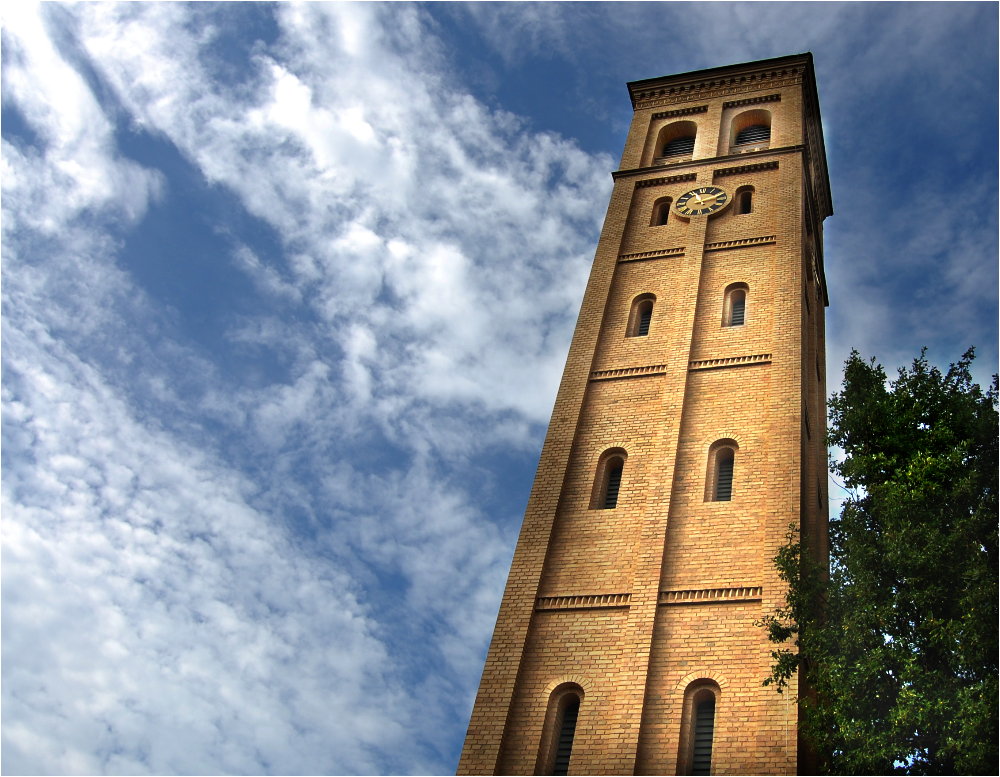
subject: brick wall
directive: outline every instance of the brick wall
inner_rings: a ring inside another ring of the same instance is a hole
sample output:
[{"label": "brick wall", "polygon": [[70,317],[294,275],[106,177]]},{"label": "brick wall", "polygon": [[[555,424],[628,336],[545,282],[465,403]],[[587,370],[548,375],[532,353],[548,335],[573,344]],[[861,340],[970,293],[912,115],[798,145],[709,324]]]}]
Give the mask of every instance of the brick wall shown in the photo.
[{"label": "brick wall", "polygon": [[[562,691],[582,696],[569,774],[671,774],[689,767],[693,689],[708,688],[716,702],[711,771],[717,774],[796,773],[796,687],[781,695],[760,684],[768,672],[771,647],[755,621],[781,603],[784,593],[770,563],[790,523],[801,526],[818,555],[825,553],[825,399],[821,221],[830,212],[821,139],[803,128],[819,126],[810,59],[805,55],[629,85],[636,108],[526,514],[459,766],[460,774],[529,774],[551,768]],[[653,224],[654,203],[707,184],[724,188],[732,196],[739,187],[753,187],[753,212],[739,215],[733,205],[710,217],[669,217],[666,225]],[[773,134],[768,148],[736,155],[730,147],[732,119],[748,109],[770,112]],[[693,156],[672,164],[655,164],[660,131],[674,121],[694,121],[698,132]],[[731,501],[711,501],[710,448],[718,440],[730,440],[736,449]],[[612,510],[594,507],[601,457],[612,448],[626,453],[618,502]],[[744,325],[723,326],[725,290],[738,282],[748,292]],[[655,296],[648,336],[629,336],[630,311],[639,295]]]}]

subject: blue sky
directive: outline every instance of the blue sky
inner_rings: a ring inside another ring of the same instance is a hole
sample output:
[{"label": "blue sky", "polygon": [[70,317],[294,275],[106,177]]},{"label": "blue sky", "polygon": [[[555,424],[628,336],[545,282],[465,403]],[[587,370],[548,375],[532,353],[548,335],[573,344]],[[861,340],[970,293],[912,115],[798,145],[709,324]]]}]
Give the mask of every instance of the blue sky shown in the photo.
[{"label": "blue sky", "polygon": [[3,16],[3,752],[4,773],[446,774],[454,770],[527,495],[631,114],[625,81],[808,51],[815,56],[835,210],[826,227],[830,383],[852,346],[894,368],[926,347],[940,365],[978,346],[977,378],[985,382],[997,363],[997,3],[282,4],[6,4]]}]

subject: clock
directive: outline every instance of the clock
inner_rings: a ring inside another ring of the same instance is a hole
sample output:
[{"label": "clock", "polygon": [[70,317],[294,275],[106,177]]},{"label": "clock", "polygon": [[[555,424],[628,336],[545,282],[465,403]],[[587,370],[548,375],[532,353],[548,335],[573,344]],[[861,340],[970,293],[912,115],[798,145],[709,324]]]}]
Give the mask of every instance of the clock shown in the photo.
[{"label": "clock", "polygon": [[688,217],[692,216],[709,215],[720,211],[729,204],[730,198],[727,192],[720,188],[713,186],[704,186],[692,190],[680,196],[677,200],[674,207],[676,212],[680,215]]}]

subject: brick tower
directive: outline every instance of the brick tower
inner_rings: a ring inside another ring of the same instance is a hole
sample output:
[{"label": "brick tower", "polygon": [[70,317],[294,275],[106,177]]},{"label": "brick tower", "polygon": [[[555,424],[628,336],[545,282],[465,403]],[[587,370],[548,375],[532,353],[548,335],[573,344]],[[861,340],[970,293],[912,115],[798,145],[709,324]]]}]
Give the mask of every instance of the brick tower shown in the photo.
[{"label": "brick tower", "polygon": [[521,531],[459,766],[459,774],[793,774],[801,766],[797,735],[797,687],[781,695],[760,683],[769,674],[771,645],[754,621],[783,603],[784,591],[771,562],[791,523],[799,527],[808,547],[821,558],[826,554],[826,496],[823,221],[832,211],[812,56],[804,54],[629,83],[633,117]]}]

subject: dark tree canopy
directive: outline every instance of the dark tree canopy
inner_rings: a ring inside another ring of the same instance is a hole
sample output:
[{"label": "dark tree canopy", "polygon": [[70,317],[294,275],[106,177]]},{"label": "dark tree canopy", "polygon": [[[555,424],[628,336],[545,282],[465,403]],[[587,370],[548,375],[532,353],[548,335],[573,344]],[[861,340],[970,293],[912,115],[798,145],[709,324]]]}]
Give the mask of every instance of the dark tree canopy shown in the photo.
[{"label": "dark tree canopy", "polygon": [[850,494],[839,517],[830,521],[830,570],[811,548],[800,546],[794,528],[774,562],[790,588],[786,608],[763,620],[772,641],[797,645],[776,650],[772,677],[765,681],[781,688],[797,670],[803,683],[803,732],[817,754],[823,771],[845,774],[997,774],[998,478],[997,377],[987,392],[971,381],[972,348],[945,373],[928,364],[923,354],[889,383],[881,366],[853,352],[846,362],[843,389],[831,397],[829,443],[843,450],[843,459],[830,465]]}]

